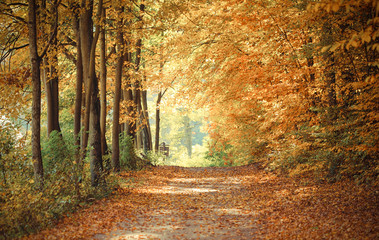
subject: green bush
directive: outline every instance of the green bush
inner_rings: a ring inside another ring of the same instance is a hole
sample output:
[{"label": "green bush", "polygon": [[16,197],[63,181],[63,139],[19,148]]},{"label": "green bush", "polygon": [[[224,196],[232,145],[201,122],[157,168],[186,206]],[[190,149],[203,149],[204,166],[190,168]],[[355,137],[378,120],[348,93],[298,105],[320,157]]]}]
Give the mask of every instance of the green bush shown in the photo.
[{"label": "green bush", "polygon": [[38,190],[34,187],[32,164],[28,153],[24,151],[25,146],[18,144],[13,144],[9,152],[6,156],[1,155],[1,161],[7,166],[13,165],[5,172],[6,184],[0,185],[0,238],[6,239],[21,236],[38,230],[51,224],[68,212],[72,212],[80,206],[84,204],[89,200],[102,198],[112,193],[118,183],[116,177],[112,175],[103,175],[106,183],[97,188],[91,187],[90,174],[84,174],[89,172],[89,163],[87,159],[80,164],[77,162],[78,157],[76,153],[73,139],[64,139],[61,134],[57,132],[52,132],[48,140],[42,142],[45,176],[44,183],[44,187],[42,191]]},{"label": "green bush", "polygon": [[160,152],[157,153],[153,151],[148,151],[145,156],[148,162],[155,166],[161,165],[165,165],[165,164],[167,157],[163,154]]},{"label": "green bush", "polygon": [[292,133],[293,138],[286,149],[281,149],[269,165],[270,169],[280,169],[293,175],[312,174],[316,179],[334,182],[346,178],[354,179],[357,183],[362,183],[377,184],[379,173],[377,151],[373,151],[374,147],[368,139],[370,136],[362,137],[353,129],[347,127],[340,123],[327,132],[325,128],[317,127],[308,128],[304,127],[297,131]]},{"label": "green bush", "polygon": [[232,146],[228,144],[220,148],[213,147],[208,151],[206,152],[205,159],[209,161],[210,162],[210,166],[227,166],[231,165],[231,161],[228,161],[228,153],[227,153],[232,147]]},{"label": "green bush", "polygon": [[120,150],[120,162],[121,168],[126,169],[134,170],[136,169],[137,155],[134,148],[134,142],[131,136],[128,135],[124,133],[121,133],[120,136],[120,146],[119,144]]}]

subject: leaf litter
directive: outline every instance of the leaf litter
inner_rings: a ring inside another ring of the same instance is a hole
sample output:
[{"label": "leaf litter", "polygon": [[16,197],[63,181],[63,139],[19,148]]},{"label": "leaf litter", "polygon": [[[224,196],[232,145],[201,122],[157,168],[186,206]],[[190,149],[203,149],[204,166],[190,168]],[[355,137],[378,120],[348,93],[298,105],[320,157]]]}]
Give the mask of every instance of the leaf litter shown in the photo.
[{"label": "leaf litter", "polygon": [[355,185],[353,182],[346,181],[335,183],[316,182],[305,179],[291,178],[264,171],[258,164],[239,167],[186,168],[170,166],[155,167],[138,172],[123,172],[120,177],[127,179],[133,177],[143,183],[132,187],[122,187],[110,198],[96,201],[90,206],[64,218],[52,228],[44,230],[24,239],[379,239],[378,216],[378,189]]}]

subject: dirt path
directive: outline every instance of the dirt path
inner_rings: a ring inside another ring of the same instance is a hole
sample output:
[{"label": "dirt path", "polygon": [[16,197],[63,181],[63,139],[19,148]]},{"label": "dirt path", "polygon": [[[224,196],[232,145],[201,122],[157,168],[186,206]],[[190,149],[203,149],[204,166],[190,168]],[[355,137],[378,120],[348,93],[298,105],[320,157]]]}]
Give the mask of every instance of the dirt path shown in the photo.
[{"label": "dirt path", "polygon": [[29,239],[229,239],[379,239],[378,191],[360,188],[350,182],[343,182],[336,184],[317,184],[303,180],[281,177],[264,171],[256,166],[246,166],[244,167],[218,168],[198,168],[158,167],[135,173],[124,173],[125,185],[132,184],[128,181],[134,178],[134,186],[121,188],[116,195],[108,199],[95,202],[92,206],[63,219],[57,226],[29,237]]},{"label": "dirt path", "polygon": [[251,239],[257,227],[254,209],[246,208],[246,187],[243,183],[248,183],[248,176],[234,174],[233,169],[207,168],[176,168],[173,172],[171,167],[166,169],[170,172],[165,176],[154,176],[158,178],[146,187],[138,189],[141,199],[148,205],[137,209],[133,217],[118,224],[120,228],[107,234],[99,234],[94,237],[97,239]]}]

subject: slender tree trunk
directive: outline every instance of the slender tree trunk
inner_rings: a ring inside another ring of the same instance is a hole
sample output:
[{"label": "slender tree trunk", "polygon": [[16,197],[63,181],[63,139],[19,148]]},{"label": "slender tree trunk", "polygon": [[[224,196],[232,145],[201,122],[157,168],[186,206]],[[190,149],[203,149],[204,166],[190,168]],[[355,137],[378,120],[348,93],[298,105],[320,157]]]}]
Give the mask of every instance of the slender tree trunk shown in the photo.
[{"label": "slender tree trunk", "polygon": [[[130,105],[128,105],[127,110],[128,116],[129,114],[129,119],[125,124],[125,131],[133,140],[135,139],[136,131],[136,125],[134,120],[135,116],[134,110],[134,106]],[[124,90],[124,97],[126,102],[129,103],[134,102],[133,92],[131,88],[132,88],[131,84],[129,83],[126,90]],[[126,77],[129,78],[129,76]]]},{"label": "slender tree trunk", "polygon": [[[133,141],[134,141],[136,133],[136,125],[134,120],[135,116],[134,110],[134,106],[129,103],[134,103],[134,100],[132,86],[129,74],[126,74],[125,78],[127,83],[126,88],[123,92],[123,96],[125,101],[128,103],[127,108],[127,114],[129,115],[129,119],[124,125],[125,132],[126,132],[128,136],[130,136]],[[131,53],[126,53],[126,57],[125,61],[126,61],[130,64],[132,60],[131,55]],[[128,42],[125,43],[128,44]]]},{"label": "slender tree trunk", "polygon": [[38,56],[37,37],[37,29],[36,6],[36,0],[30,0],[29,3],[28,13],[29,17],[28,27],[29,29],[29,44],[31,65],[32,79],[32,99],[33,97],[32,106],[32,136],[31,140],[32,144],[32,158],[34,169],[35,182],[40,189],[43,187],[43,180],[44,174],[42,160],[40,138],[40,126],[41,104],[41,89],[40,66],[40,57]]},{"label": "slender tree trunk", "polygon": [[[137,130],[136,135],[135,143],[136,149],[141,149],[141,133],[140,128],[138,123],[140,122],[141,106],[141,82],[139,79],[135,81],[134,88],[134,93],[135,91],[134,98],[134,103],[135,107],[134,112],[135,112],[136,130]],[[138,72],[140,68],[141,58],[142,39],[139,39],[136,44],[136,52],[135,67],[135,71]]]},{"label": "slender tree trunk", "polygon": [[58,4],[51,4],[50,12],[55,14],[54,19],[54,23],[50,23],[50,33],[54,33],[54,38],[51,44],[50,51],[44,59],[45,59],[47,63],[44,67],[49,68],[45,77],[45,83],[47,102],[47,131],[49,136],[52,131],[61,132],[59,121],[59,81],[57,68],[58,66],[57,49],[58,45],[57,38],[57,29],[55,26],[58,21]]},{"label": "slender tree trunk", "polygon": [[[83,62],[81,48],[80,32],[79,25],[79,19],[77,15],[73,21],[73,25],[76,39],[77,47],[76,69],[76,93],[75,100],[74,121],[74,133],[76,141],[76,144],[80,150],[80,141],[81,119],[82,101],[83,95],[82,97],[83,87]],[[74,11],[75,13],[75,8]]]},{"label": "slender tree trunk", "polygon": [[91,93],[92,83],[90,79],[90,70],[91,50],[93,39],[93,24],[92,20],[93,4],[93,0],[82,0],[81,7],[82,12],[80,18],[80,34],[81,46],[83,70],[83,79],[85,87],[85,93],[82,101],[85,105],[84,119],[83,122],[84,128],[82,134],[82,151],[85,151],[88,143],[89,120],[90,114]]},{"label": "slender tree trunk", "polygon": [[[160,130],[160,107],[161,101],[163,96],[167,90],[167,89],[162,92],[161,90],[159,91],[156,103],[156,120],[155,139],[155,144],[154,149],[157,154],[159,152]],[[163,74],[162,76],[164,64],[162,57],[163,59],[163,48],[161,48],[160,59],[161,57],[159,73],[161,78],[163,78]],[[161,37],[165,36],[164,35],[164,31],[161,32]]]},{"label": "slender tree trunk", "polygon": [[141,93],[139,89],[137,90],[136,88],[135,92],[134,97],[135,110],[134,108],[135,115],[135,119],[134,120],[136,125],[135,144],[136,149],[141,149],[141,139],[142,141],[141,134],[141,97],[140,93]]},{"label": "slender tree trunk", "polygon": [[160,105],[162,97],[162,93],[161,90],[158,94],[158,97],[156,103],[156,123],[155,140],[155,152],[158,152],[159,150],[160,132]]},{"label": "slender tree trunk", "polygon": [[[134,93],[135,91],[134,98],[135,110],[136,134],[135,143],[136,149],[141,149],[142,143],[142,139],[141,134],[142,136],[141,127],[141,115],[142,113],[141,108],[142,110],[141,103],[141,81],[142,80],[138,79],[135,81],[134,88]],[[141,60],[141,59],[142,40],[140,36],[136,44],[135,68],[136,73],[140,70]],[[139,25],[141,29],[143,25],[142,16],[143,11],[144,13],[145,6],[146,5],[142,4],[140,6],[140,13],[138,17]]]},{"label": "slender tree trunk", "polygon": [[99,94],[98,83],[96,76],[91,76],[93,88],[91,99],[90,124],[90,137],[89,141],[90,149],[90,162],[91,178],[91,182],[92,186],[97,186],[99,183],[103,169],[102,159],[101,146],[101,142],[100,119],[100,102],[98,94]]},{"label": "slender tree trunk", "polygon": [[145,90],[143,91],[142,92],[142,103],[143,111],[144,127],[143,129],[145,137],[145,151],[151,151],[152,149],[152,143],[151,130],[150,126],[148,110],[147,101],[147,91]]},{"label": "slender tree trunk", "polygon": [[[95,35],[91,44],[90,60],[89,65],[89,83],[86,90],[92,94],[89,96],[90,102],[85,106],[90,108],[89,129],[90,160],[91,178],[91,182],[92,186],[97,186],[101,179],[103,168],[101,149],[101,140],[100,117],[100,108],[99,89],[99,85],[98,80],[96,76],[95,66],[96,54],[96,47],[97,41],[99,37],[100,31],[100,27],[98,24],[96,27]],[[98,6],[97,18],[101,19],[101,15],[104,1],[100,0]]]},{"label": "slender tree trunk", "polygon": [[328,117],[330,122],[333,122],[337,117],[336,108],[337,104],[335,87],[336,79],[336,75],[334,67],[334,57],[331,57],[330,62],[330,67],[329,71],[326,74],[327,96],[329,109],[328,110]]},{"label": "slender tree trunk", "polygon": [[[310,68],[314,66],[314,59],[313,54],[309,53],[310,54],[306,57],[307,61],[307,66]],[[315,79],[315,73],[312,71],[309,76],[310,78],[310,82],[313,83],[314,83]],[[313,40],[312,37],[309,37],[307,41],[307,44],[311,44]]]},{"label": "slender tree trunk", "polygon": [[185,116],[184,119],[185,138],[185,143],[187,150],[188,155],[191,159],[192,155],[192,127],[190,125],[190,120],[188,116]]},{"label": "slender tree trunk", "polygon": [[[307,67],[310,68],[311,70],[309,76],[309,83],[307,84],[314,85],[315,83],[315,74],[313,69],[311,69],[314,66],[314,57],[312,52],[308,49],[308,51],[306,51]],[[308,91],[306,97],[310,99],[310,103],[311,107],[315,107],[320,101],[316,100],[318,99],[318,97],[314,92],[310,91]],[[312,37],[309,37],[306,42],[307,45],[312,44],[313,40]],[[309,108],[310,110],[311,112],[311,108]]]},{"label": "slender tree trunk", "polygon": [[[100,117],[101,139],[102,146],[101,148],[103,157],[105,155],[107,151],[106,134],[106,116],[107,112],[106,99],[106,79],[107,75],[106,62],[106,48],[105,27],[105,21],[103,21],[104,26],[101,28],[100,37],[100,106],[101,110]],[[105,20],[106,14],[106,10],[107,9],[103,8],[102,15],[102,19]]]},{"label": "slender tree trunk", "polygon": [[[117,42],[118,54],[118,58],[116,67],[115,84],[114,104],[113,111],[113,118],[112,141],[112,167],[115,172],[120,172],[120,153],[119,142],[120,126],[119,122],[120,112],[121,87],[122,74],[122,70],[124,61],[124,44],[122,27],[123,23],[123,19],[121,18],[118,23]],[[121,15],[125,8],[121,7],[119,11]]]},{"label": "slender tree trunk", "polygon": [[74,126],[75,148],[75,156],[76,164],[74,165],[75,169],[73,176],[72,176],[75,186],[76,197],[80,199],[81,194],[80,189],[80,180],[83,176],[83,168],[81,152],[80,147],[80,141],[81,119],[81,114],[83,82],[83,71],[82,60],[81,47],[79,23],[79,12],[80,6],[77,0],[71,0],[67,3],[69,4],[69,8],[73,14],[72,25],[73,30],[75,35],[76,46],[77,50],[77,54],[76,58],[77,59],[73,58],[76,68],[76,80],[74,112]]}]

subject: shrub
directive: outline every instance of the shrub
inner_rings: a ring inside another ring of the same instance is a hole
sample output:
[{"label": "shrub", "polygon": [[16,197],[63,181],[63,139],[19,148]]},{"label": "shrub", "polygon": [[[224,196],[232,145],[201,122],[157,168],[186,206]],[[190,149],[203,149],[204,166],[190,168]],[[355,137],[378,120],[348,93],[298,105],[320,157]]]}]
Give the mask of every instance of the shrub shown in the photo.
[{"label": "shrub", "polygon": [[42,142],[45,172],[44,187],[42,191],[35,189],[33,182],[33,173],[31,163],[27,153],[24,152],[24,145],[14,144],[7,155],[1,157],[1,162],[6,161],[6,165],[12,163],[12,168],[8,169],[5,175],[7,180],[6,183],[0,186],[0,238],[6,239],[21,236],[36,231],[41,228],[45,227],[60,218],[63,214],[73,211],[90,199],[98,199],[107,196],[112,193],[118,183],[116,177],[112,175],[104,175],[105,180],[104,184],[97,188],[91,187],[90,178],[89,174],[83,174],[89,171],[89,163],[86,158],[80,165],[77,161],[78,157],[76,153],[73,139],[64,139],[62,135],[57,132],[52,132],[48,141]]}]

